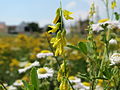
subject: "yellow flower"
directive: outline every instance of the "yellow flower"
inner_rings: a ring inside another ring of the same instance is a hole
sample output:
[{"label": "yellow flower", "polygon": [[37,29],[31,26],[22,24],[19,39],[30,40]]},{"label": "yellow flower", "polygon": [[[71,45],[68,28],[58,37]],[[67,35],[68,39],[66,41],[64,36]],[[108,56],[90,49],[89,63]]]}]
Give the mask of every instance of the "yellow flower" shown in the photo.
[{"label": "yellow flower", "polygon": [[22,80],[29,81],[29,79],[27,75],[26,75],[22,77]]},{"label": "yellow flower", "polygon": [[108,21],[109,19],[107,17],[106,19],[102,19],[98,21],[98,23],[102,23]]},{"label": "yellow flower", "polygon": [[61,71],[59,71],[57,76],[57,80],[60,82],[62,78],[62,74]]},{"label": "yellow flower", "polygon": [[116,1],[113,1],[111,4],[111,8],[114,9],[117,5],[116,6]]},{"label": "yellow flower", "polygon": [[58,23],[54,26],[49,25],[48,27],[49,27],[53,29],[47,32],[49,33],[54,33],[59,29],[60,23]]},{"label": "yellow flower", "polygon": [[101,78],[100,80],[99,78],[98,83],[97,85],[101,86],[103,84],[103,80]]},{"label": "yellow flower", "polygon": [[56,11],[56,16],[54,20],[53,21],[53,22],[55,25],[58,21],[60,17],[60,9],[59,7]]},{"label": "yellow flower", "polygon": [[69,90],[70,88],[68,83],[66,79],[62,80],[62,81],[59,88],[61,89],[59,90]]},{"label": "yellow flower", "polygon": [[0,64],[4,64],[4,61],[0,61]]},{"label": "yellow flower", "polygon": [[63,54],[64,50],[64,46],[66,46],[66,37],[65,39],[66,31],[64,29],[63,31],[59,31],[57,34],[57,37],[56,38],[52,38],[51,40],[51,44],[52,43],[54,48],[56,48],[55,55],[56,56]]},{"label": "yellow flower", "polygon": [[39,47],[35,47],[33,50],[33,52],[39,52],[40,50],[40,48]]},{"label": "yellow flower", "polygon": [[15,59],[12,59],[12,63],[11,61],[10,66],[18,66],[19,65],[19,61]]},{"label": "yellow flower", "polygon": [[31,54],[30,57],[30,59],[33,59],[31,60],[36,59],[36,55],[35,54]]},{"label": "yellow flower", "polygon": [[69,80],[75,80],[75,77],[73,76],[69,76]]},{"label": "yellow flower", "polygon": [[28,36],[27,38],[27,35],[23,34],[19,34],[17,37],[18,39],[23,40],[27,40]]},{"label": "yellow flower", "polygon": [[63,13],[66,20],[71,19],[72,19],[74,18],[68,15],[74,14],[73,13],[66,10],[63,10]]}]

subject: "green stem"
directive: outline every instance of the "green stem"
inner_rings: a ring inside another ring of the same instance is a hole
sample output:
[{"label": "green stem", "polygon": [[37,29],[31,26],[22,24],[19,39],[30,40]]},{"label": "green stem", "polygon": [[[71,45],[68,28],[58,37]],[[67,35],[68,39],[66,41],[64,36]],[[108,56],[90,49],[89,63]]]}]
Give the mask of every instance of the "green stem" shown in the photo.
[{"label": "green stem", "polygon": [[63,28],[63,20],[62,15],[63,17],[62,8],[62,0],[60,0],[60,13],[61,25],[61,31]]},{"label": "green stem", "polygon": [[5,90],[7,90],[7,89],[1,81],[0,82],[0,83]]},{"label": "green stem", "polygon": [[110,1],[106,0],[106,5],[107,17],[110,18],[109,13],[109,2]]},{"label": "green stem", "polygon": [[[63,18],[62,6],[62,0],[60,0],[60,11],[61,23],[61,29],[62,31],[64,27],[63,26],[63,20],[62,16]],[[64,72],[66,78],[66,72],[67,74],[66,69],[66,63],[65,58],[63,62],[64,62],[64,66],[65,74]],[[67,79],[67,80],[69,83],[72,89],[72,90],[76,90],[73,88],[73,86],[68,78]]]},{"label": "green stem", "polygon": [[58,59],[55,55],[55,53],[52,46],[48,37],[47,36],[46,34],[46,38],[48,43],[51,50],[54,55],[55,60],[57,61],[58,67],[60,67],[60,64]]},{"label": "green stem", "polygon": [[72,89],[72,90],[76,90],[73,88],[73,86],[69,79],[67,77],[67,80],[69,83]]}]

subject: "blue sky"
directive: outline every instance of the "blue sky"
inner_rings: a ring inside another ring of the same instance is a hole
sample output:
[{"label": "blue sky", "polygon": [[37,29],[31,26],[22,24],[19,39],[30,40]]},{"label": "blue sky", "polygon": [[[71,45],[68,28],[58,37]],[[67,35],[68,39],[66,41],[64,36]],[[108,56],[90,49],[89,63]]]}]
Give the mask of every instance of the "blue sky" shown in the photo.
[{"label": "blue sky", "polygon": [[[0,0],[0,21],[6,22],[6,24],[11,25],[16,25],[23,21],[29,22],[33,21],[38,22],[42,26],[46,24],[47,23],[51,23],[51,20],[54,18],[55,14],[56,7],[57,9],[59,6],[59,0]],[[63,8],[67,9],[73,12],[82,11],[80,12],[86,11],[84,12],[88,11],[89,7],[89,2],[88,4],[87,0],[62,0]]]},{"label": "blue sky", "polygon": [[[56,10],[59,6],[59,0],[0,0],[0,21],[6,22],[7,25],[16,25],[23,21],[30,22],[35,21],[33,22],[37,22],[41,25],[39,26],[44,26],[45,24],[52,23],[52,21],[55,16],[55,12]],[[71,11],[74,12],[73,18],[74,16],[76,21],[80,16],[82,18],[86,17],[87,13],[89,9],[90,4],[89,0],[62,0],[63,8]]]}]

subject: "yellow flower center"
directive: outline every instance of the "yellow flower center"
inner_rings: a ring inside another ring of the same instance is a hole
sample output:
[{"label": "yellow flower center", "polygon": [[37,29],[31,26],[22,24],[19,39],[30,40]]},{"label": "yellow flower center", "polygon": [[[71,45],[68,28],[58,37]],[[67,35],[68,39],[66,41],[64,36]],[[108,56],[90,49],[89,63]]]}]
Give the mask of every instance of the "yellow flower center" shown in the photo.
[{"label": "yellow flower center", "polygon": [[48,50],[42,50],[41,53],[50,53],[50,51]]},{"label": "yellow flower center", "polygon": [[110,19],[102,19],[98,21],[98,23],[102,23],[108,21]]},{"label": "yellow flower center", "polygon": [[113,56],[115,57],[120,57],[120,54],[116,55]]},{"label": "yellow flower center", "polygon": [[75,80],[75,77],[74,76],[70,76],[69,79],[70,80]]},{"label": "yellow flower center", "polygon": [[81,83],[86,86],[90,86],[90,83],[86,82]]},{"label": "yellow flower center", "polygon": [[15,81],[18,83],[21,83],[21,81],[19,80]]},{"label": "yellow flower center", "polygon": [[47,73],[46,69],[42,68],[41,68],[37,71],[41,74],[43,74]]},{"label": "yellow flower center", "polygon": [[24,66],[27,67],[31,65],[31,63],[28,63]]},{"label": "yellow flower center", "polygon": [[10,65],[11,66],[18,66],[19,62],[18,60],[14,59],[12,59],[12,61]]},{"label": "yellow flower center", "polygon": [[98,83],[97,85],[101,86],[103,82],[104,81],[100,79],[99,78]]}]

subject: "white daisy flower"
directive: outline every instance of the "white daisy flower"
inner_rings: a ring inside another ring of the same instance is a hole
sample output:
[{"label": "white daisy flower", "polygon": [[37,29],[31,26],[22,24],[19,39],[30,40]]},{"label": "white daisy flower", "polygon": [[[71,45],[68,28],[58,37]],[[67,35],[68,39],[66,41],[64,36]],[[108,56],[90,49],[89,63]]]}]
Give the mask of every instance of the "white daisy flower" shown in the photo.
[{"label": "white daisy flower", "polygon": [[15,86],[23,86],[23,84],[22,80],[17,80],[12,84]]},{"label": "white daisy flower", "polygon": [[100,31],[104,30],[104,28],[100,25],[102,24],[97,23],[99,24],[92,24],[92,27],[93,31],[99,32]]},{"label": "white daisy flower", "polygon": [[107,21],[106,23],[108,24],[107,28],[110,29],[118,28],[119,29],[120,22],[118,21]]},{"label": "white daisy flower", "polygon": [[90,83],[84,82],[82,83],[81,82],[73,84],[74,89],[77,90],[90,90]]},{"label": "white daisy flower", "polygon": [[115,53],[110,57],[111,65],[120,64],[120,53]]},{"label": "white daisy flower", "polygon": [[49,67],[45,67],[43,68],[39,68],[37,71],[38,77],[39,79],[44,78],[52,77],[54,72],[53,69],[47,68]]},{"label": "white daisy flower", "polygon": [[27,63],[23,69],[19,69],[18,71],[19,73],[23,73],[35,66],[40,66],[39,62],[37,61],[33,62],[35,63]]},{"label": "white daisy flower", "polygon": [[11,85],[12,86],[7,87],[7,90],[17,90],[17,87],[15,87]]},{"label": "white daisy flower", "polygon": [[3,83],[3,84],[6,88],[8,85],[7,83]]},{"label": "white daisy flower", "polygon": [[104,90],[103,87],[102,87],[98,85],[96,86],[96,90]]},{"label": "white daisy flower", "polygon": [[[79,82],[81,83],[77,83],[73,85],[74,89],[77,90],[90,90],[90,83],[86,82],[81,82],[83,83]],[[103,87],[102,87],[98,85],[97,85],[95,90],[103,90]]]},{"label": "white daisy flower", "polygon": [[47,50],[44,50],[42,51],[36,55],[38,59],[39,58],[45,58],[47,56],[53,56],[53,53]]},{"label": "white daisy flower", "polygon": [[107,18],[105,22],[103,19],[103,22],[100,22],[96,24],[92,24],[92,27],[93,31],[97,31],[98,32],[103,30],[105,29],[101,26],[107,24],[108,24],[107,28],[109,29],[113,29],[116,28],[120,29],[120,22],[118,21],[114,21],[108,20],[107,22]]},{"label": "white daisy flower", "polygon": [[28,62],[29,61],[23,61],[25,62],[20,62],[19,65],[20,67],[24,67]]},{"label": "white daisy flower", "polygon": [[82,90],[83,88],[83,86],[81,82],[79,83],[77,83],[73,84],[73,88],[76,90]]},{"label": "white daisy flower", "polygon": [[73,76],[69,76],[69,78],[67,79],[69,79],[71,83],[80,83],[82,81],[78,78]]},{"label": "white daisy flower", "polygon": [[115,39],[111,39],[109,42],[110,45],[117,45],[117,41]]}]

